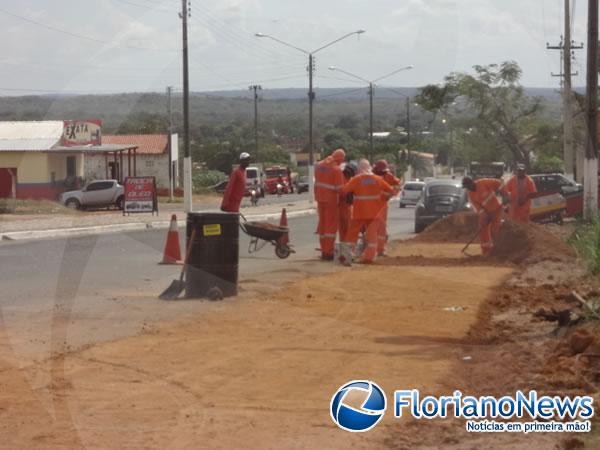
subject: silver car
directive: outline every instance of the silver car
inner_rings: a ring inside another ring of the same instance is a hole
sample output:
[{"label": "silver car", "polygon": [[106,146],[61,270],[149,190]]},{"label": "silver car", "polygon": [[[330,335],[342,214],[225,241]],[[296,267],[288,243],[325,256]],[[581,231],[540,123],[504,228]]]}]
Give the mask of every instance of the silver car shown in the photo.
[{"label": "silver car", "polygon": [[120,209],[123,209],[124,193],[124,187],[115,180],[97,180],[90,183],[81,190],[68,191],[60,194],[59,202],[70,208],[76,209],[88,207],[106,207],[115,206]]},{"label": "silver car", "polygon": [[416,205],[421,197],[422,191],[425,184],[424,182],[416,181],[405,182],[400,195],[399,207],[404,208],[408,205]]}]

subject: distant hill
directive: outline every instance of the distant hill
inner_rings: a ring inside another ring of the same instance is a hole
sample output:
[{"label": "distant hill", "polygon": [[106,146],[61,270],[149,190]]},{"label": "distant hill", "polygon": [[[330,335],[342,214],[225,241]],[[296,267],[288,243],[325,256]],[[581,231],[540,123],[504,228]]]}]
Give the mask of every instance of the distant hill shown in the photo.
[{"label": "distant hill", "polygon": [[[167,102],[165,92],[155,93],[133,93],[93,95],[68,95],[14,96],[2,97],[0,103],[0,120],[54,120],[80,118],[98,118],[103,120],[105,134],[126,130],[125,125],[133,119],[137,121],[149,121],[155,124],[154,129],[164,129],[167,118]],[[253,115],[252,91],[244,90],[229,91],[191,92],[190,107],[192,126],[213,125],[224,125],[234,123],[251,123]],[[368,120],[368,101],[367,87],[316,88],[315,120],[328,127],[336,123],[340,116],[351,114],[362,120]],[[260,115],[262,123],[298,122],[298,126],[305,126],[307,107],[307,90],[300,88],[270,89],[261,91]],[[417,88],[379,86],[375,91],[375,121],[388,127],[402,121],[406,113],[405,97],[414,97],[418,92]],[[559,121],[561,98],[558,89],[542,88],[526,88],[527,95],[543,97],[546,117]],[[176,130],[182,122],[181,94],[173,98],[173,119]],[[411,111],[413,123],[428,121],[427,114],[415,107]]]}]

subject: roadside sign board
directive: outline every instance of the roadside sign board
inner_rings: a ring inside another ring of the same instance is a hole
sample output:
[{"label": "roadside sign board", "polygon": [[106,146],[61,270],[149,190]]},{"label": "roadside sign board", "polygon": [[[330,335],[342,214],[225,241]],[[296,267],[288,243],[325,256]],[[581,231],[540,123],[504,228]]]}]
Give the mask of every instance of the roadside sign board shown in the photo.
[{"label": "roadside sign board", "polygon": [[158,213],[157,193],[155,177],[126,177],[124,184],[124,200],[123,213]]},{"label": "roadside sign board", "polygon": [[63,124],[63,133],[61,141],[61,145],[66,146],[89,145],[101,145],[101,133],[102,121],[98,119],[92,119],[88,120],[65,120]]}]

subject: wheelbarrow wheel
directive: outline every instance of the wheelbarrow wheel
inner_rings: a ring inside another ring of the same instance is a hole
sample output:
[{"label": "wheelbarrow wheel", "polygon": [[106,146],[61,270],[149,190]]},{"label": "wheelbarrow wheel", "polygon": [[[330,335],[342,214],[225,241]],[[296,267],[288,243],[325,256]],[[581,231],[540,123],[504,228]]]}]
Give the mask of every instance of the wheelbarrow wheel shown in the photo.
[{"label": "wheelbarrow wheel", "polygon": [[206,296],[207,296],[209,300],[213,301],[222,300],[224,295],[221,289],[220,288],[215,286],[215,287],[210,288],[207,292]]},{"label": "wheelbarrow wheel", "polygon": [[291,251],[289,247],[285,244],[277,244],[275,248],[275,252],[277,256],[281,259],[285,259],[286,258],[290,255]]}]

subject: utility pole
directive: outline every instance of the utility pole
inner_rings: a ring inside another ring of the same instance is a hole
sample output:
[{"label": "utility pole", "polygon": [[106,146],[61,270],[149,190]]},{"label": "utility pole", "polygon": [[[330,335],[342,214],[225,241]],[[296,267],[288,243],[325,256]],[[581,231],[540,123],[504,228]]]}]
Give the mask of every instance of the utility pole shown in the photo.
[{"label": "utility pole", "polygon": [[572,50],[583,48],[583,44],[575,45],[571,38],[570,0],[564,0],[564,36],[561,36],[561,43],[557,46],[546,45],[547,49],[557,50],[561,50],[561,69],[559,74],[552,74],[552,76],[561,77],[561,82],[563,101],[563,158],[565,170],[565,175],[571,179],[574,179],[574,164],[575,158],[573,141],[572,86],[572,77],[579,74],[571,72]]},{"label": "utility pole", "polygon": [[309,77],[309,90],[308,94],[309,100],[309,168],[312,168],[314,166],[313,143],[313,103],[315,98],[315,94],[313,88],[314,61],[314,57],[311,52],[309,55],[309,63],[308,67]]},{"label": "utility pole", "polygon": [[171,136],[172,136],[172,86],[167,86],[167,107],[169,123],[168,126],[168,146],[169,160],[168,164],[169,172],[169,192],[170,200],[173,201],[174,187],[174,181],[173,158],[173,152]]},{"label": "utility pole", "polygon": [[410,114],[410,97],[406,97],[406,118],[407,128],[406,126],[407,134],[407,153],[411,152],[410,151],[410,141],[411,135]]},{"label": "utility pole", "polygon": [[374,86],[372,82],[370,82],[369,85],[369,90],[370,112],[370,152],[369,159],[372,159],[374,155],[373,135],[374,131],[373,124],[373,104],[374,90]]},{"label": "utility pole", "polygon": [[570,0],[565,0],[564,25],[564,37],[563,64],[564,80],[563,89],[564,139],[563,156],[565,168],[565,175],[572,180],[574,179],[574,160],[573,135],[573,127],[571,101],[572,95],[571,66],[571,43],[570,16]]},{"label": "utility pole", "polygon": [[597,125],[598,65],[598,0],[588,0],[588,32],[587,65],[586,108],[587,130],[587,134],[584,165],[584,219],[588,220],[592,220],[597,217],[598,209],[598,165],[597,152],[598,138],[597,133],[598,129]]},{"label": "utility pole", "polygon": [[309,192],[309,204],[312,204],[314,200],[314,174],[315,166],[314,168],[313,139],[313,103],[315,98],[315,94],[313,88],[314,60],[313,53],[309,53],[309,63],[308,67],[309,77],[309,90],[308,94],[309,100],[309,159],[308,170]]},{"label": "utility pole", "polygon": [[188,31],[187,27],[188,11],[188,0],[182,0],[182,11],[179,16],[182,20],[183,59],[183,112],[184,144],[184,209],[187,213],[192,211],[192,164],[190,152],[189,119],[189,78],[188,55]]},{"label": "utility pole", "polygon": [[255,162],[259,162],[259,152],[258,129],[258,99],[259,101],[258,90],[262,90],[262,86],[258,85],[249,85],[249,90],[253,91],[254,99],[254,127],[255,149],[255,153],[254,158]]}]

